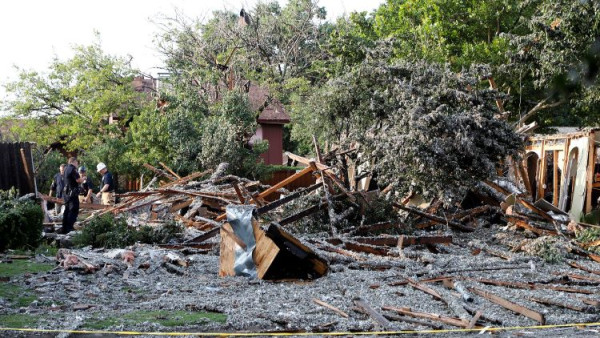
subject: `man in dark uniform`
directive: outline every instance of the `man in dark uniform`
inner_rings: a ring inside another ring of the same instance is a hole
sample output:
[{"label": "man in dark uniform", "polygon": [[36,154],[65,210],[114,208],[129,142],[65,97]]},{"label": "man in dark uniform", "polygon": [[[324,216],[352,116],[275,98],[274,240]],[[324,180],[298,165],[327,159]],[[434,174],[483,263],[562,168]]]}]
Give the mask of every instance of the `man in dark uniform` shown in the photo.
[{"label": "man in dark uniform", "polygon": [[[62,195],[64,187],[64,179],[63,175],[64,175],[65,164],[61,164],[59,168],[59,172],[55,175],[51,185],[50,189],[49,194],[48,194],[51,198],[53,190],[56,194],[57,199],[58,198],[62,198],[63,196]],[[56,215],[60,214],[61,205],[57,202],[55,205],[55,211]]]},{"label": "man in dark uniform", "polygon": [[93,201],[92,199],[94,186],[91,178],[87,175],[85,166],[80,166],[78,170],[80,176],[83,180],[79,187],[79,203],[92,203]]},{"label": "man in dark uniform", "polygon": [[63,214],[62,229],[63,234],[69,233],[70,231],[74,230],[73,226],[77,219],[79,210],[79,184],[83,182],[84,179],[80,177],[77,171],[78,161],[74,156],[68,159],[68,163],[65,169],[64,178],[64,184],[65,184],[63,196],[65,203],[65,209]]}]

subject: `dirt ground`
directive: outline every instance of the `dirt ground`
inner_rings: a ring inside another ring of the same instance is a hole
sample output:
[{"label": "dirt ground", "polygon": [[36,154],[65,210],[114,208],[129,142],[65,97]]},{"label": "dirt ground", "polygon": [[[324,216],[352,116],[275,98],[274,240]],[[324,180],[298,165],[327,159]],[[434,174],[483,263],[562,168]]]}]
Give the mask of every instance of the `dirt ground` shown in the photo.
[{"label": "dirt ground", "polygon": [[[193,248],[182,251],[145,245],[130,247],[136,257],[127,264],[112,250],[77,249],[72,252],[92,262],[102,262],[100,270],[89,273],[57,267],[49,272],[16,276],[3,284],[17,285],[36,297],[29,305],[15,306],[10,299],[0,298],[0,316],[27,315],[33,328],[49,330],[84,330],[162,332],[259,332],[310,332],[321,335],[345,332],[348,337],[364,332],[416,330],[432,336],[435,329],[456,330],[461,328],[426,319],[406,317],[382,307],[407,308],[414,312],[423,312],[470,320],[478,309],[482,312],[473,335],[485,327],[504,327],[513,329],[490,334],[506,337],[521,336],[539,337],[598,336],[600,326],[579,327],[523,328],[537,326],[540,322],[506,309],[472,293],[472,301],[464,301],[456,290],[445,287],[438,277],[452,277],[468,288],[481,289],[542,314],[546,325],[599,322],[600,276],[572,267],[567,263],[572,262],[596,272],[600,270],[600,264],[566,255],[561,262],[551,264],[538,257],[510,251],[510,244],[529,237],[527,233],[496,226],[480,227],[475,233],[435,232],[454,236],[451,245],[436,245],[435,251],[422,246],[405,247],[395,258],[358,253],[353,257],[322,251],[311,245],[311,237],[299,237],[330,263],[330,272],[325,276],[313,281],[268,281],[238,277],[218,277],[219,262],[218,245],[208,252],[194,253]],[[191,318],[175,325],[162,325],[160,320],[175,314],[190,314],[215,315],[216,319]],[[390,325],[385,328],[357,306],[358,299],[390,320]],[[536,289],[512,288],[481,283],[481,279],[536,284]],[[3,330],[1,336],[70,336],[65,332],[34,333]],[[190,266],[174,268],[164,263],[169,252],[183,258]],[[410,285],[409,280],[438,293],[440,299]],[[567,305],[573,309],[537,302],[532,299],[544,299]],[[348,316],[317,304],[315,299],[337,308]],[[39,255],[34,259],[56,264],[55,258]],[[511,257],[502,258],[489,254],[495,250],[508,253]],[[443,332],[434,335],[463,336],[468,332]],[[565,291],[554,290],[549,287],[563,287]],[[405,322],[402,318],[421,322]]]}]

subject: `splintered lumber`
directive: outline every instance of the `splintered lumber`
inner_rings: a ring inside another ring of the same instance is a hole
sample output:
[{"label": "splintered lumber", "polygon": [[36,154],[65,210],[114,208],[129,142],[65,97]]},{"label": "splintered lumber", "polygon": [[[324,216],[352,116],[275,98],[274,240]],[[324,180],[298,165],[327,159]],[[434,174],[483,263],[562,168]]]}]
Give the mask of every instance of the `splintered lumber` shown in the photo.
[{"label": "splintered lumber", "polygon": [[30,166],[28,162],[27,161],[27,156],[26,156],[24,148],[20,148],[20,153],[23,167],[27,178],[27,182],[30,189],[30,191],[32,191],[36,190],[34,186],[34,176],[33,178],[32,173],[30,170]]},{"label": "splintered lumber", "polygon": [[469,292],[470,291],[488,300],[505,308],[525,316],[534,320],[538,322],[542,325],[546,324],[545,323],[545,319],[543,314],[537,312],[517,304],[495,295],[487,291],[475,288],[469,288]]},{"label": "splintered lumber", "polygon": [[587,290],[565,287],[560,287],[549,285],[528,283],[516,282],[512,282],[496,280],[488,279],[483,279],[467,278],[470,280],[478,282],[484,284],[500,286],[512,288],[525,289],[549,289],[551,290],[572,293],[589,294],[593,294],[593,292]]},{"label": "splintered lumber", "polygon": [[317,304],[333,311],[337,313],[342,316],[342,317],[347,318],[350,316],[345,312],[336,307],[329,304],[316,298],[313,298],[312,301]]},{"label": "splintered lumber", "polygon": [[406,211],[442,224],[446,224],[455,229],[466,232],[473,232],[475,229],[464,225],[454,221],[449,220],[433,215],[423,212],[411,207],[407,207],[403,205],[397,203],[393,203],[393,206],[402,210]]},{"label": "splintered lumber", "polygon": [[220,227],[218,227],[213,229],[206,232],[205,233],[183,243],[186,244],[198,244],[203,242],[210,238],[211,238],[217,235],[220,231]]},{"label": "splintered lumber", "polygon": [[431,323],[429,322],[416,319],[414,319],[402,316],[398,316],[389,314],[383,314],[383,316],[387,319],[391,321],[400,321],[412,324],[414,324],[422,326],[430,327],[436,330],[441,330],[443,326],[435,323]]},{"label": "splintered lumber", "polygon": [[302,210],[299,212],[295,214],[289,216],[283,219],[278,222],[281,226],[294,222],[307,216],[322,210],[326,207],[327,207],[328,203],[327,201],[321,201],[321,202],[315,205]]},{"label": "splintered lumber", "polygon": [[180,180],[182,178],[178,175],[165,164],[163,162],[159,162],[160,165],[172,175],[178,179],[176,180]]},{"label": "splintered lumber", "polygon": [[189,198],[185,200],[176,204],[172,205],[168,212],[172,213],[178,211],[191,205],[193,201],[193,199]]},{"label": "splintered lumber", "polygon": [[[402,236],[402,246],[405,247],[415,245],[438,244],[452,244],[452,236]],[[400,236],[392,236],[388,237],[354,237],[350,240],[360,243],[381,246],[397,246]]]},{"label": "splintered lumber", "polygon": [[381,247],[363,244],[358,243],[349,241],[345,241],[344,244],[344,248],[350,250],[364,253],[368,253],[381,256],[397,256],[397,254],[390,249],[385,247]]},{"label": "splintered lumber", "polygon": [[422,291],[432,296],[437,299],[445,302],[445,301],[441,295],[435,290],[422,284],[415,281],[409,278],[406,278],[408,282],[408,284],[414,288]]},{"label": "splintered lumber", "polygon": [[538,235],[539,236],[555,236],[559,234],[555,231],[537,228],[531,225],[526,221],[519,219],[515,219],[517,218],[510,216],[505,217],[514,224],[519,227],[530,231]]},{"label": "splintered lumber", "polygon": [[327,165],[320,163],[318,163],[311,159],[308,159],[304,157],[297,155],[294,154],[290,152],[285,152],[285,155],[289,158],[293,160],[303,164],[309,166],[311,162],[315,162],[315,166],[316,166],[318,170],[326,170],[330,169]]},{"label": "splintered lumber", "polygon": [[373,224],[361,226],[349,232],[348,234],[352,236],[360,235],[373,232],[387,230],[391,228],[394,228],[399,226],[399,224],[394,222],[386,221],[384,222],[381,222]]},{"label": "splintered lumber", "polygon": [[220,231],[221,238],[220,245],[219,267],[219,271],[218,275],[221,277],[228,276],[235,276],[234,268],[236,247],[238,246],[243,249],[247,248],[245,244],[239,237],[235,235],[233,229],[229,223],[226,223],[221,226]]},{"label": "splintered lumber", "polygon": [[156,175],[164,177],[170,180],[171,181],[176,181],[176,178],[173,176],[160,169],[157,168],[149,164],[145,163],[144,162],[143,166],[148,169],[155,173]]},{"label": "splintered lumber", "polygon": [[270,203],[257,209],[256,211],[257,215],[261,215],[278,207],[294,200],[307,193],[315,190],[322,185],[318,183],[312,185],[308,187],[297,191],[284,197]]},{"label": "splintered lumber", "polygon": [[469,325],[469,321],[457,318],[443,316],[438,314],[433,313],[415,312],[410,310],[410,308],[400,308],[388,306],[385,306],[381,309],[388,311],[392,311],[400,314],[409,316],[417,318],[422,318],[431,320],[454,326],[463,328],[467,328]]},{"label": "splintered lumber", "polygon": [[212,172],[212,170],[205,170],[207,171],[200,172],[196,172],[184,177],[172,182],[166,184],[161,187],[161,188],[165,188],[170,187],[176,185],[181,185],[186,183],[190,181],[208,174]]},{"label": "splintered lumber", "polygon": [[573,261],[571,261],[567,263],[572,267],[585,271],[589,273],[600,275],[600,271],[596,270],[590,269],[581,265],[580,265]]},{"label": "splintered lumber", "polygon": [[257,268],[257,275],[259,279],[265,279],[265,276],[276,258],[280,251],[279,247],[273,242],[273,240],[266,236],[265,232],[260,228],[256,222],[253,222],[253,227],[256,245],[253,254],[253,259]]},{"label": "splintered lumber", "polygon": [[528,299],[535,302],[546,305],[555,306],[572,310],[580,312],[588,312],[590,309],[587,307],[583,307],[570,304],[563,303],[550,299],[545,298],[541,298],[529,296]]},{"label": "splintered lumber", "polygon": [[469,323],[469,324],[467,327],[467,329],[472,329],[475,325],[476,323],[483,314],[484,313],[480,310],[478,310],[473,317]]},{"label": "splintered lumber", "polygon": [[245,199],[237,183],[238,182],[232,182],[231,184],[233,187],[239,199],[242,204],[245,204]]},{"label": "splintered lumber", "polygon": [[274,185],[262,192],[258,195],[258,198],[264,198],[272,193],[285,186],[294,181],[300,177],[313,171],[312,167],[307,167],[302,170],[289,177]]},{"label": "splintered lumber", "polygon": [[357,306],[365,312],[374,320],[385,329],[388,330],[393,330],[393,326],[383,315],[376,311],[363,300],[359,298],[358,298],[354,300],[355,305]]},{"label": "splintered lumber", "polygon": [[554,223],[554,219],[544,211],[531,203],[527,201],[517,197],[516,201],[520,204],[539,215],[540,216],[551,223]]}]

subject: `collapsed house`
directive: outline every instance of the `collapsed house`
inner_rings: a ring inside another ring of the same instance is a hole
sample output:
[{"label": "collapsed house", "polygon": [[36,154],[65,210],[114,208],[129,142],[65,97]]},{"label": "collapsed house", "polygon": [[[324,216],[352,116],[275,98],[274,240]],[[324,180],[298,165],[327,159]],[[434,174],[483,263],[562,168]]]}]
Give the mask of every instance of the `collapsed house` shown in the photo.
[{"label": "collapsed house", "polygon": [[542,136],[533,136],[528,139],[523,160],[524,169],[521,176],[524,185],[534,201],[544,200],[561,211],[568,213],[573,220],[580,221],[594,209],[598,207],[598,199],[600,195],[600,133],[600,127],[577,132]]}]

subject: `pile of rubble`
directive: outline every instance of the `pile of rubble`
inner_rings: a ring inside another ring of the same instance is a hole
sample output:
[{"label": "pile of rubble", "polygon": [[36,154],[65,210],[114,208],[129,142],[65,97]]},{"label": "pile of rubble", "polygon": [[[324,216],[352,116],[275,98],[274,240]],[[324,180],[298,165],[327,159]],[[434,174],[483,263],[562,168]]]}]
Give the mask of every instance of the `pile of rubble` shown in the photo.
[{"label": "pile of rubble", "polygon": [[[175,220],[186,225],[186,240],[162,245],[159,253],[139,253],[140,248],[96,253],[61,250],[57,258],[63,268],[84,273],[121,274],[125,276],[142,278],[152,271],[165,271],[171,275],[190,276],[196,263],[205,268],[218,255],[218,275],[225,278],[236,276],[256,277],[260,280],[315,280],[315,286],[324,284],[323,299],[307,296],[310,306],[318,305],[343,317],[356,319],[340,325],[339,318],[322,327],[295,327],[303,320],[286,319],[282,329],[313,331],[333,329],[373,329],[373,323],[384,329],[398,329],[391,321],[403,322],[403,328],[474,328],[495,325],[557,324],[572,321],[594,321],[599,319],[600,304],[597,298],[600,270],[596,263],[575,261],[582,256],[600,264],[600,257],[589,250],[589,243],[579,243],[572,239],[575,233],[588,225],[571,221],[561,211],[542,201],[531,203],[512,181],[500,178],[482,183],[458,209],[448,210],[437,200],[419,207],[418,197],[410,196],[390,204],[397,210],[388,220],[366,223],[370,204],[388,191],[370,190],[358,182],[368,176],[334,170],[319,160],[311,160],[288,153],[289,158],[306,165],[301,171],[272,186],[234,176],[223,176],[224,167],[219,167],[208,179],[206,172],[180,177],[170,170],[165,171],[146,165],[166,181],[158,188],[147,188],[122,195],[120,204],[97,211],[90,217],[110,213],[126,218],[131,226],[154,224]],[[315,234],[294,233],[292,225],[316,215],[327,218],[326,231]],[[283,188],[303,175],[314,175],[317,183],[292,192]],[[392,301],[398,295],[415,297],[429,303],[433,297],[438,306]],[[237,318],[229,297],[210,305]],[[348,295],[331,296],[330,283],[352,289]],[[246,330],[257,324],[247,318],[233,329]],[[300,200],[306,201],[304,208],[288,207]],[[280,284],[260,284],[273,292]],[[553,261],[564,266],[556,271],[548,262]],[[507,313],[518,313],[522,318],[507,317]],[[369,326],[357,318],[373,320]],[[351,281],[354,275],[365,282]],[[531,255],[543,256],[546,261]]]}]

